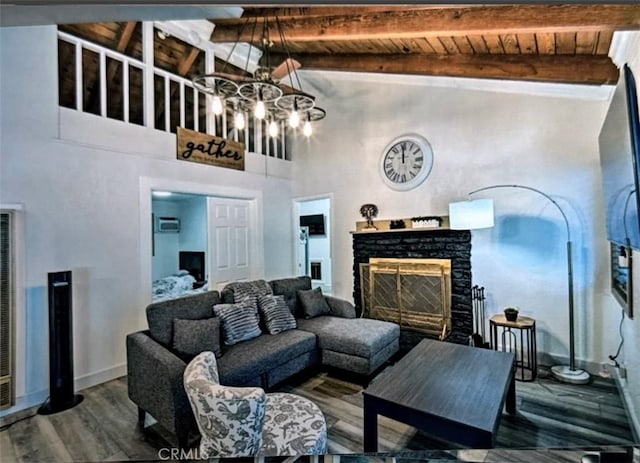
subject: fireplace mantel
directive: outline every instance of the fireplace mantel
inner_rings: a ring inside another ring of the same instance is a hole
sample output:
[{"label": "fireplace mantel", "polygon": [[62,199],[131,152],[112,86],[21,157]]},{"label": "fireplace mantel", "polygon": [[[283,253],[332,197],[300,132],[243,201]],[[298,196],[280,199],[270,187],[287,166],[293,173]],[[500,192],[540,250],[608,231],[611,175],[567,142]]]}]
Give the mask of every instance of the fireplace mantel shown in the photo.
[{"label": "fireplace mantel", "polygon": [[[449,230],[449,216],[445,215],[446,216],[431,216],[425,217],[407,218],[395,220],[386,219],[374,220],[372,222],[374,228],[371,229],[367,228],[369,222],[365,221],[356,221],[356,230],[349,232],[353,234],[366,233],[401,232],[405,232],[445,230]],[[421,223],[421,219],[434,219],[439,221],[439,226],[419,226],[422,225],[427,225],[426,220]],[[404,224],[404,228],[392,228],[392,222],[401,222]]]},{"label": "fireplace mantel", "polygon": [[394,229],[390,229],[374,230],[376,229],[351,231],[348,233],[355,234],[369,234],[392,233],[404,233],[411,232],[418,233],[439,231],[446,230],[450,230],[449,228],[441,227],[426,227],[424,228],[416,228]]}]

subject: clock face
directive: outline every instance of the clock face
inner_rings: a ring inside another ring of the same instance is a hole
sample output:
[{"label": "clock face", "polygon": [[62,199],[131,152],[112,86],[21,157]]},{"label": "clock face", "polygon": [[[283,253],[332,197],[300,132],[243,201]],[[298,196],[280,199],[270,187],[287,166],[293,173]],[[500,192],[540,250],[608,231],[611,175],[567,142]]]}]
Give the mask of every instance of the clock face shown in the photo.
[{"label": "clock face", "polygon": [[433,154],[430,146],[427,140],[418,135],[405,135],[394,140],[387,146],[383,153],[381,161],[381,174],[384,181],[389,187],[398,190],[408,190],[416,187],[422,183],[430,173],[433,161]]}]

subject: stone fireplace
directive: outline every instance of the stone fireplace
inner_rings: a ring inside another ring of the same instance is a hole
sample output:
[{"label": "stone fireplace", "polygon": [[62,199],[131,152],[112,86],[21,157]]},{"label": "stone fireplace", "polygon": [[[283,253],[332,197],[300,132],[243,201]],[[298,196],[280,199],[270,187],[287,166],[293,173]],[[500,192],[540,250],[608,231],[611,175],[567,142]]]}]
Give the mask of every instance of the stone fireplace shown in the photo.
[{"label": "stone fireplace", "polygon": [[[437,229],[412,229],[353,232],[354,274],[354,300],[358,314],[365,310],[365,315],[400,322],[403,335],[415,342],[424,337],[444,338],[448,341],[466,344],[473,329],[473,321],[471,291],[472,285],[470,256],[471,252],[471,233],[467,230]],[[397,263],[405,260],[408,265],[404,277],[398,270]],[[363,286],[371,288],[372,269],[379,282],[373,282],[374,292],[363,290]],[[430,291],[423,285],[430,285]],[[418,288],[418,295],[413,289]],[[418,262],[410,263],[418,258]]]}]

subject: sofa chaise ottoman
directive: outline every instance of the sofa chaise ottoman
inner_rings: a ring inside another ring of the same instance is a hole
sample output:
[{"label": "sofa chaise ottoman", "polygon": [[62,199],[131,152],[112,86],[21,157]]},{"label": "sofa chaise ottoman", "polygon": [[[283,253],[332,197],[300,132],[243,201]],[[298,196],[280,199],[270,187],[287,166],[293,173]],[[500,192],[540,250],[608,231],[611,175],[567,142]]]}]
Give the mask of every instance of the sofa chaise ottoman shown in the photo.
[{"label": "sofa chaise ottoman", "polygon": [[[221,384],[232,386],[257,386],[267,390],[293,375],[320,364],[369,376],[399,349],[399,326],[393,323],[357,318],[352,303],[336,298],[319,294],[319,290],[312,290],[310,277],[297,277],[270,281],[236,282],[228,285],[219,293],[215,291],[150,304],[146,309],[149,329],[129,334],[126,341],[127,354],[128,396],[138,407],[140,424],[144,425],[145,414],[149,413],[164,427],[177,435],[179,447],[187,447],[189,432],[197,432],[197,426],[183,386],[182,376],[188,362],[200,352],[210,350],[215,351],[215,347],[200,349],[199,338],[217,337],[219,356],[217,361]],[[283,297],[288,309],[296,318],[296,327],[276,334],[270,334],[263,328],[256,337],[231,345],[220,345],[221,319],[215,314],[222,304],[235,303],[236,295],[246,294],[258,287],[267,289],[269,293]],[[323,302],[322,311],[309,316],[308,301]],[[178,347],[186,342],[201,350],[192,352],[187,357]]]},{"label": "sofa chaise ottoman", "polygon": [[397,324],[373,319],[356,318],[356,312],[352,304],[344,300],[329,296],[323,296],[329,307],[329,312],[322,315],[309,318],[305,317],[304,302],[299,293],[311,291],[311,279],[307,276],[275,280],[270,282],[274,294],[283,295],[296,319],[298,329],[316,334],[323,365],[367,376],[371,375],[399,350],[399,341],[400,329]]}]

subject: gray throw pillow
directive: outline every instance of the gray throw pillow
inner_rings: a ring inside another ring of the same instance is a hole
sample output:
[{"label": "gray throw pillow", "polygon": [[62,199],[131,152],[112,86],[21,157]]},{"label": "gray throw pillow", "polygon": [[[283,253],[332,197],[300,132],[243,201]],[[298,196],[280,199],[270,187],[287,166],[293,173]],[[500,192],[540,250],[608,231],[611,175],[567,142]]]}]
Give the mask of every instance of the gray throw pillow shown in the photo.
[{"label": "gray throw pillow", "polygon": [[268,331],[272,335],[288,330],[296,328],[296,321],[289,309],[286,303],[283,295],[276,296],[270,295],[265,295],[258,298],[258,307]]},{"label": "gray throw pillow", "polygon": [[321,315],[330,314],[330,308],[322,294],[321,288],[320,287],[310,290],[298,290],[297,294],[302,306],[304,319],[309,319]]},{"label": "gray throw pillow", "polygon": [[220,346],[220,320],[216,317],[204,319],[173,319],[173,348],[180,356],[189,360],[204,351],[212,351],[218,358],[222,356],[222,352]]},{"label": "gray throw pillow", "polygon": [[252,297],[241,302],[233,304],[218,304],[214,306],[214,312],[221,320],[224,344],[231,345],[257,337],[261,334],[256,298]]}]

